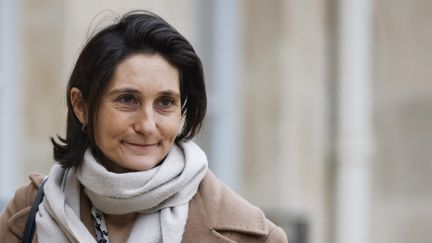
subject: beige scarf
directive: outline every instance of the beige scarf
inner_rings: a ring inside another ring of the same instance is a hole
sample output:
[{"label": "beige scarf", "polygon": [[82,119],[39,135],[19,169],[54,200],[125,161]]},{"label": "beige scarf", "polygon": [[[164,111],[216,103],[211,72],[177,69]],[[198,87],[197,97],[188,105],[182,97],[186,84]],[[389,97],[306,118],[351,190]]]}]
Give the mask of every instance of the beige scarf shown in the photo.
[{"label": "beige scarf", "polygon": [[97,209],[108,214],[124,214],[136,212],[140,214],[130,234],[127,242],[155,242],[176,243],[181,241],[188,214],[188,202],[196,193],[199,185],[207,170],[207,160],[203,151],[193,142],[175,144],[164,162],[154,168],[146,171],[117,174],[108,171],[96,161],[88,148],[85,154],[83,164],[79,169],[72,168],[64,170],[59,164],[55,164],[52,168],[45,186],[45,197],[39,208],[39,212],[36,217],[38,238],[39,242],[95,242],[95,239],[80,220],[79,196],[80,184],[84,186],[86,194]]}]

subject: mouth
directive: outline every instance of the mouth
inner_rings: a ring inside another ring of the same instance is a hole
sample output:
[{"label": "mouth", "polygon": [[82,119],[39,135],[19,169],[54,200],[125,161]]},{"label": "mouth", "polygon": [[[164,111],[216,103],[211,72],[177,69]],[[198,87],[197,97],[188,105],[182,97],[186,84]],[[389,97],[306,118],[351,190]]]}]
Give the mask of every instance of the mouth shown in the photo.
[{"label": "mouth", "polygon": [[124,141],[121,142],[124,144],[134,146],[136,147],[147,148],[155,147],[159,145],[159,142],[151,143],[144,143]]},{"label": "mouth", "polygon": [[153,142],[149,143],[145,142],[146,143],[136,142],[126,141],[122,141],[121,143],[126,150],[130,152],[129,153],[140,156],[147,155],[154,153],[158,148],[160,144],[161,143],[157,143]]}]

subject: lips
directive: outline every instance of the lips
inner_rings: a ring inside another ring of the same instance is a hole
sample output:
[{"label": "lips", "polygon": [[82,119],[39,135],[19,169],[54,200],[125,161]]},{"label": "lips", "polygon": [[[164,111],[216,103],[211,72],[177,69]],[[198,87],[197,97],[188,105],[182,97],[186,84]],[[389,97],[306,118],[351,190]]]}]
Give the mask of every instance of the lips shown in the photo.
[{"label": "lips", "polygon": [[147,143],[124,141],[122,141],[122,145],[130,152],[133,154],[138,155],[147,155],[147,154],[155,152],[158,147],[159,143]]},{"label": "lips", "polygon": [[129,145],[130,145],[142,147],[147,147],[156,146],[160,143],[141,143],[133,142],[123,141],[121,142]]}]

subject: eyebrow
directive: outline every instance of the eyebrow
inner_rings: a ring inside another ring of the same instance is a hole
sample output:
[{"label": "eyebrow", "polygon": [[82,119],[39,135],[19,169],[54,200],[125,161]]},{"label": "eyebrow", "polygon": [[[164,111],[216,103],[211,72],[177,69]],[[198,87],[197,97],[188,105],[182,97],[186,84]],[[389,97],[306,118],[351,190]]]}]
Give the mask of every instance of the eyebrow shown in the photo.
[{"label": "eyebrow", "polygon": [[110,91],[108,94],[108,96],[119,95],[117,94],[126,93],[138,94],[142,93],[137,90],[138,89],[128,88],[127,87],[125,88],[115,89]]},{"label": "eyebrow", "polygon": [[[126,93],[138,95],[141,95],[141,93],[139,90],[132,88],[127,87],[123,88],[115,89],[108,93],[109,96],[114,96],[119,94]],[[180,98],[180,96],[179,92],[172,90],[165,90],[160,92],[157,94],[164,96],[172,96]]]},{"label": "eyebrow", "polygon": [[165,90],[167,91],[163,91],[159,93],[160,95],[167,96],[172,96],[180,98],[180,94],[178,92],[170,90]]}]

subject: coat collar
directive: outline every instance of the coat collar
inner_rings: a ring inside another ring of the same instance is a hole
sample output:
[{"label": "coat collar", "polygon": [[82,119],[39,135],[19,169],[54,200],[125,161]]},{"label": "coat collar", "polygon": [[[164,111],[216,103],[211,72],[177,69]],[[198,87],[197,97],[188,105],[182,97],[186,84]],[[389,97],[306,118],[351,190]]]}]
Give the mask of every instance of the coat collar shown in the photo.
[{"label": "coat collar", "polygon": [[[17,211],[9,217],[7,225],[13,234],[14,234],[20,238],[22,237],[25,226],[33,201],[36,196],[37,191],[41,184],[44,178],[42,174],[37,173],[33,173],[29,175],[29,179],[31,180],[32,184],[22,188],[18,189],[13,200],[12,209]],[[33,242],[37,242],[37,237],[33,237]]]},{"label": "coat collar", "polygon": [[214,174],[210,171],[203,181],[199,193],[204,202],[203,205],[208,213],[209,219],[216,230],[240,231],[240,232],[258,235],[267,235],[269,230],[266,223],[264,213],[258,208],[254,206],[239,196],[228,187],[224,185],[221,181],[216,178]]},{"label": "coat collar", "polygon": [[[218,235],[218,232],[237,232],[259,236],[267,235],[269,231],[264,214],[261,210],[247,202],[226,186],[219,180],[215,176],[210,170],[201,183],[197,193],[190,202],[188,219],[185,230],[185,234],[183,240],[185,242],[193,242],[193,239],[204,239],[204,234]],[[222,235],[222,242],[230,242],[227,238],[223,241]]]}]

